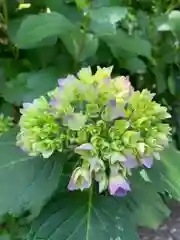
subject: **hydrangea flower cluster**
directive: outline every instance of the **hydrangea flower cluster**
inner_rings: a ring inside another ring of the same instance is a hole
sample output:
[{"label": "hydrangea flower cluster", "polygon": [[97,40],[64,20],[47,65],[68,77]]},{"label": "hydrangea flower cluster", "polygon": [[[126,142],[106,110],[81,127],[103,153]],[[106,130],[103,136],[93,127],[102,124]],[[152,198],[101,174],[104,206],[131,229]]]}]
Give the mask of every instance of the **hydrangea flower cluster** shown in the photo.
[{"label": "hydrangea flower cluster", "polygon": [[17,137],[17,143],[21,148],[32,156],[41,155],[45,158],[50,157],[54,151],[60,151],[68,150],[72,151],[79,156],[79,161],[72,174],[68,187],[70,191],[79,189],[83,190],[90,187],[94,180],[98,183],[100,193],[108,188],[110,194],[116,196],[125,196],[131,189],[128,178],[131,174],[132,169],[139,167],[151,168],[153,163],[154,159],[160,159],[159,152],[165,148],[168,144],[168,140],[171,130],[169,125],[163,121],[170,117],[166,108],[153,101],[154,94],[145,89],[142,92],[134,90],[129,80],[124,77],[119,77],[111,78],[112,67],[104,68],[97,67],[96,73],[92,74],[91,68],[82,68],[76,76],[70,75],[63,79],[58,80],[58,87],[54,90],[48,93],[48,98],[42,97],[33,101],[33,103],[24,103],[22,111],[22,116],[20,120],[20,132]]},{"label": "hydrangea flower cluster", "polygon": [[12,118],[8,116],[9,117],[5,117],[4,114],[0,114],[0,136],[9,130],[10,130],[11,126],[12,128],[14,124],[13,125],[13,120]]}]

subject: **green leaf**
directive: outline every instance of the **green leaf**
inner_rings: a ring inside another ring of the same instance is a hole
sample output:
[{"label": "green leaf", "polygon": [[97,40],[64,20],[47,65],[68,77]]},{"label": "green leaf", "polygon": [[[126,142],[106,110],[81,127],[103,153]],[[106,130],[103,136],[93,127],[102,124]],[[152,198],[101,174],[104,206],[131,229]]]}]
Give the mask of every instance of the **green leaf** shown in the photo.
[{"label": "green leaf", "polygon": [[57,85],[57,81],[59,77],[59,69],[51,67],[52,68],[49,68],[43,69],[37,72],[30,72],[27,78],[27,86],[30,91],[30,93],[29,94],[25,96],[24,100],[28,101],[32,101],[33,99],[45,94],[49,91],[53,90]]},{"label": "green leaf", "polygon": [[28,76],[28,73],[20,73],[17,77],[5,83],[5,84],[2,89],[2,95],[5,100],[10,103],[17,104],[15,105],[20,105],[25,97],[26,97],[26,95],[29,91],[29,89],[27,87],[27,82],[26,80]]},{"label": "green leaf", "polygon": [[[112,4],[116,1],[112,0],[114,1],[110,0],[92,0],[91,3],[93,5],[90,5],[94,8],[106,7],[114,5],[116,6],[119,4],[114,3],[116,4]],[[122,0],[118,1],[118,3],[121,3],[119,2]]]},{"label": "green leaf", "polygon": [[146,65],[141,59],[137,58],[131,58],[127,60],[125,64],[125,68],[132,72],[133,73],[137,73],[141,74],[146,72]]},{"label": "green leaf", "polygon": [[137,240],[139,239],[135,230],[134,225],[131,220],[131,216],[129,210],[126,208],[125,210],[122,202],[118,199],[112,197],[96,196],[92,196],[92,191],[89,193],[71,193],[59,195],[56,201],[54,201],[46,207],[39,217],[32,225],[31,231],[29,235],[28,240],[42,239],[45,240],[92,240],[99,239],[108,240],[112,239],[113,240],[117,239],[126,240]]},{"label": "green leaf", "polygon": [[2,95],[6,101],[10,103],[14,103],[20,106],[22,102],[31,102],[33,99],[45,94],[49,91],[54,89],[57,85],[57,80],[59,76],[59,70],[55,68],[46,68],[48,69],[43,69],[38,71],[22,73],[18,74],[17,77],[6,83],[2,90]]},{"label": "green leaf", "polygon": [[144,181],[148,182],[152,182],[151,181],[145,169],[143,169],[140,171],[140,175]]},{"label": "green leaf", "polygon": [[167,85],[165,71],[166,65],[159,61],[156,66],[152,69],[155,75],[156,86],[156,90],[158,94],[160,94],[164,92],[167,88]]},{"label": "green leaf", "polygon": [[10,15],[13,13],[14,13],[14,10],[15,12],[18,5],[18,2],[15,0],[7,0],[6,3],[7,7],[6,5],[7,10]]},{"label": "green leaf", "polygon": [[83,61],[96,54],[96,52],[98,48],[98,40],[94,35],[89,33],[87,34],[83,32],[78,29],[79,30],[72,31],[72,32],[62,36],[61,38],[65,46],[68,51],[73,57],[76,61]]},{"label": "green leaf", "polygon": [[113,6],[109,7],[102,7],[95,9],[89,11],[91,21],[90,24],[90,28],[96,35],[101,36],[115,34],[116,32],[116,23],[126,17],[127,13],[128,13],[127,8],[118,6]]},{"label": "green leaf", "polygon": [[44,0],[45,5],[47,5],[51,10],[52,11],[58,12],[65,16],[68,19],[74,23],[78,23],[76,24],[78,25],[82,23],[83,15],[83,11],[79,11],[75,4],[68,4],[66,1],[62,0],[54,0],[48,1],[50,0]]},{"label": "green leaf", "polygon": [[170,75],[167,80],[169,90],[171,94],[175,96],[176,94],[176,86],[174,77],[171,75]]},{"label": "green leaf", "polygon": [[124,50],[131,53],[149,58],[151,58],[151,44],[146,40],[142,38],[140,38],[136,36],[131,36],[129,35],[124,31],[120,29],[119,29],[115,35],[107,36],[102,38],[102,40],[104,40],[110,48],[114,56],[118,58],[121,57],[123,58],[122,50]]},{"label": "green leaf", "polygon": [[13,116],[14,110],[13,106],[11,106],[13,105],[7,102],[5,102],[1,105],[0,110],[0,112],[4,114],[6,116]]},{"label": "green leaf", "polygon": [[30,210],[33,216],[37,216],[42,207],[55,191],[59,183],[60,176],[63,166],[64,161],[64,157],[60,155],[54,156],[47,160],[45,160],[39,157],[30,157],[25,153],[15,146],[16,139],[16,129],[0,137],[0,189],[1,193],[0,204],[0,214],[1,216],[7,213],[16,214],[20,214],[24,210]]},{"label": "green leaf", "polygon": [[3,234],[0,236],[0,240],[11,240],[11,236],[8,234]]},{"label": "green leaf", "polygon": [[[19,73],[20,72],[24,71],[25,66],[23,65],[25,65],[23,60],[19,60],[11,58],[1,58],[0,61],[1,70],[0,75],[1,79],[0,81],[7,80],[11,79],[16,77]],[[1,92],[1,87],[0,90]],[[4,78],[6,79],[3,79]]]},{"label": "green leaf", "polygon": [[89,5],[87,0],[75,0],[75,2],[78,8],[82,9],[83,10],[89,6],[87,5]]},{"label": "green leaf", "polygon": [[68,32],[72,30],[74,26],[71,22],[62,15],[58,13],[54,12],[50,12],[52,13],[42,13],[38,15],[30,15],[25,18],[22,22],[19,29],[18,29],[16,37],[16,43],[19,48],[25,48],[30,45],[34,45],[37,44],[43,40],[47,38],[58,36]]},{"label": "green leaf", "polygon": [[23,17],[22,19],[18,19],[10,21],[8,27],[8,35],[11,41],[16,45],[21,48],[26,49],[41,47],[48,46],[53,46],[57,41],[57,36],[51,36],[43,39],[37,43],[38,42],[33,42],[25,43],[27,44],[22,46],[22,47],[17,44],[19,44],[17,40],[17,36],[18,30],[19,30],[24,19]]}]

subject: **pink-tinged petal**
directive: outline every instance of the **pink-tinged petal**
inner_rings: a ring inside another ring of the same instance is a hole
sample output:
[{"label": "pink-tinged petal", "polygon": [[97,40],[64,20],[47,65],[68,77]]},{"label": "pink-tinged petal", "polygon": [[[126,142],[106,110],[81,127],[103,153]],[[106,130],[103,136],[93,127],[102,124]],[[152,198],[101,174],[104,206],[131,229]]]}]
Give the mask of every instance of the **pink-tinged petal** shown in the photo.
[{"label": "pink-tinged petal", "polygon": [[82,69],[78,72],[77,73],[77,77],[80,78],[80,76],[83,72],[84,73],[88,76],[88,75],[91,76],[92,74],[91,68],[89,67],[83,67],[85,68],[80,68]]},{"label": "pink-tinged petal", "polygon": [[126,112],[123,111],[119,112],[118,117],[120,117],[124,118],[125,117],[125,113]]},{"label": "pink-tinged petal", "polygon": [[121,163],[126,161],[126,158],[122,153],[118,152],[112,152],[112,154],[110,156],[110,161],[112,165],[117,162],[120,162]]},{"label": "pink-tinged petal", "polygon": [[117,104],[113,107],[112,108],[112,115],[113,119],[120,118],[118,117],[124,118],[125,116],[125,104],[121,105],[119,105],[116,103]]},{"label": "pink-tinged petal", "polygon": [[153,156],[156,160],[160,160],[161,158],[160,153],[158,152],[153,152]]},{"label": "pink-tinged petal", "polygon": [[92,145],[93,144],[87,143],[85,143],[81,145],[76,148],[75,150],[79,150],[78,151],[80,150],[91,151],[94,149]]},{"label": "pink-tinged petal", "polygon": [[67,84],[69,84],[73,82],[76,78],[72,75],[68,75],[66,78],[62,78],[58,79],[58,84],[60,88],[60,89],[66,85]]},{"label": "pink-tinged petal", "polygon": [[109,104],[111,105],[109,106],[116,107],[116,101],[117,100],[113,99],[111,100],[110,100]]},{"label": "pink-tinged petal", "polygon": [[76,168],[72,174],[71,178],[68,185],[68,190],[72,191],[76,190],[80,189],[79,190],[83,191],[85,189],[89,188],[91,184],[91,176],[89,171],[85,169],[79,167],[77,168]]},{"label": "pink-tinged petal", "polygon": [[114,196],[121,197],[123,197],[127,195],[128,191],[121,188],[120,188],[115,192]]},{"label": "pink-tinged petal", "polygon": [[103,81],[104,83],[108,85],[109,83],[110,85],[111,78],[105,78]]},{"label": "pink-tinged petal", "polygon": [[86,143],[84,144],[83,144],[75,148],[75,153],[79,154],[80,155],[88,157],[92,156],[92,154],[91,154],[94,149],[92,145],[90,143]]},{"label": "pink-tinged petal", "polygon": [[128,155],[130,156],[127,156],[125,163],[124,161],[124,166],[129,169],[136,168],[138,166],[138,162],[136,158],[132,155]]},{"label": "pink-tinged petal", "polygon": [[125,104],[124,108],[127,109],[128,107],[128,103],[125,103]]},{"label": "pink-tinged petal", "polygon": [[91,172],[95,170],[97,169],[95,168],[97,168],[99,164],[98,163],[98,158],[94,157],[90,158],[88,158],[88,160],[90,164],[90,172]]},{"label": "pink-tinged petal", "polygon": [[27,150],[24,146],[20,146],[20,148],[23,152],[28,153],[28,148]]},{"label": "pink-tinged petal", "polygon": [[84,184],[78,185],[72,180],[71,179],[68,185],[68,190],[70,191],[79,190],[83,191],[84,189],[88,189],[89,188],[91,184],[87,181],[85,181],[82,183]]},{"label": "pink-tinged petal", "polygon": [[112,120],[116,119],[120,117],[124,118],[125,116],[125,112],[123,108],[122,110],[115,108],[117,107],[112,107],[111,112],[111,120]]},{"label": "pink-tinged petal", "polygon": [[129,88],[131,85],[131,83],[129,79],[129,76],[124,77],[126,76],[122,76],[121,78],[120,76],[121,83],[125,86],[123,87]]},{"label": "pink-tinged petal", "polygon": [[123,105],[118,105],[115,99],[112,99],[108,102],[107,107],[108,114],[111,120],[112,120],[116,119],[120,117],[124,118],[125,116],[125,104]]},{"label": "pink-tinged petal", "polygon": [[105,190],[107,189],[108,185],[108,179],[106,173],[104,171],[100,171],[96,173],[95,172],[94,178],[95,176],[95,181],[97,181],[99,186],[99,193],[101,193]]},{"label": "pink-tinged petal", "polygon": [[59,101],[56,99],[52,99],[49,103],[51,106],[56,107],[59,105]]},{"label": "pink-tinged petal", "polygon": [[25,102],[24,104],[23,102],[23,108],[25,109],[29,109],[27,108],[31,107],[32,103],[29,103]]},{"label": "pink-tinged petal", "polygon": [[73,115],[72,114],[68,114],[64,116],[63,120],[63,124],[66,125],[67,125],[69,120],[73,119]]},{"label": "pink-tinged petal", "polygon": [[79,188],[76,184],[72,176],[71,178],[68,185],[68,190],[73,191],[79,189]]},{"label": "pink-tinged petal", "polygon": [[109,181],[109,190],[110,194],[116,196],[121,194],[119,193],[124,193],[124,194],[130,191],[131,191],[131,189],[129,183],[120,175],[112,176],[111,174]]},{"label": "pink-tinged petal", "polygon": [[145,157],[141,159],[141,161],[145,167],[150,168],[152,167],[153,163],[153,157],[151,156],[147,157]]},{"label": "pink-tinged petal", "polygon": [[110,166],[111,175],[118,175],[120,168],[120,164],[117,162],[111,165]]},{"label": "pink-tinged petal", "polygon": [[63,88],[66,80],[66,79],[67,78],[60,78],[62,79],[58,79],[58,84],[61,90],[62,86]]},{"label": "pink-tinged petal", "polygon": [[128,89],[131,90],[132,86],[128,76],[126,77],[122,76],[121,78],[120,76],[121,83],[124,88],[124,89]]},{"label": "pink-tinged petal", "polygon": [[103,171],[105,170],[105,166],[103,161],[100,159],[96,157],[91,157],[87,159],[89,161],[90,167],[90,172],[94,171],[95,172]]}]

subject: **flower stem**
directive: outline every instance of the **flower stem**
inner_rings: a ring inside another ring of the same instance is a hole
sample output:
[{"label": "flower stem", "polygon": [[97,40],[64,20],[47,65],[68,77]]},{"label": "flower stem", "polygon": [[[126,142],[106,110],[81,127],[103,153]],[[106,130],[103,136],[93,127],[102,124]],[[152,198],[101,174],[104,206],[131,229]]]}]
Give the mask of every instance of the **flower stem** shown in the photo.
[{"label": "flower stem", "polygon": [[94,186],[92,182],[89,193],[88,207],[87,220],[87,225],[86,236],[86,240],[89,240],[90,224],[91,218],[92,202],[93,194]]}]

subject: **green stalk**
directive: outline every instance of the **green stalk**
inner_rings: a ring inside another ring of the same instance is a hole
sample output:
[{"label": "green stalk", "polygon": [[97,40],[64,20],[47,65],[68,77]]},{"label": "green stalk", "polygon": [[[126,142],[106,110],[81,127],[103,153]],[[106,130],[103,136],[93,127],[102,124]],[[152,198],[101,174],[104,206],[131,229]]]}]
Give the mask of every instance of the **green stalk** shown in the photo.
[{"label": "green stalk", "polygon": [[92,202],[93,194],[94,186],[93,188],[93,184],[92,182],[90,189],[89,195],[88,206],[87,221],[86,237],[86,238],[84,239],[89,240],[90,223],[91,219]]}]

